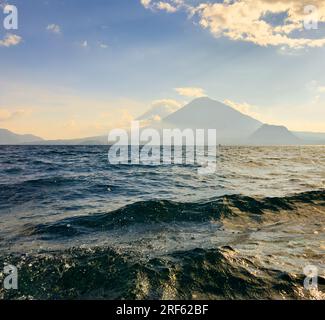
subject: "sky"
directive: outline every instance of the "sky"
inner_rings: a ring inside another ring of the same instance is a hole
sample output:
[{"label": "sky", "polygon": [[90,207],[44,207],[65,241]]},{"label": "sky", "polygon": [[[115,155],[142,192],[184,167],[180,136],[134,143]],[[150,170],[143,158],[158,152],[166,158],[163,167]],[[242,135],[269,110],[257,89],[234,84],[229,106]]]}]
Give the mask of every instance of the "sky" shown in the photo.
[{"label": "sky", "polygon": [[[224,102],[240,111],[266,123],[284,125],[295,131],[325,132],[325,2],[321,0],[226,0],[212,1],[190,0],[15,0],[0,0],[0,127],[19,133],[31,133],[47,139],[77,138],[105,134],[111,129],[127,127],[131,121],[153,108],[157,111],[156,118],[176,110],[197,97],[206,96]],[[8,3],[18,8],[18,30],[5,30],[2,21],[8,16],[1,11]],[[317,29],[310,29],[312,22],[317,19]]]}]

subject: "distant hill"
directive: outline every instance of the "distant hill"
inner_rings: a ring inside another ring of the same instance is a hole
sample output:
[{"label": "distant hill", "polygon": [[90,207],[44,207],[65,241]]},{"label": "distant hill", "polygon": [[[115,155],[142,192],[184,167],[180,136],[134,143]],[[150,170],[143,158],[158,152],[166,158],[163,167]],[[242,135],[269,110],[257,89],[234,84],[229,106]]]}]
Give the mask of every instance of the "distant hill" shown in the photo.
[{"label": "distant hill", "polygon": [[[186,129],[216,129],[217,133],[217,142],[221,144],[256,145],[287,145],[310,144],[325,144],[325,133],[292,132],[283,126],[268,125],[238,111],[227,105],[206,97],[196,99],[175,112],[165,117],[160,121],[155,121],[149,126],[159,130],[171,128]],[[61,145],[108,145],[108,135],[99,136],[65,140],[45,140],[33,135],[22,135],[16,134],[5,129],[0,129],[0,145],[9,144]],[[151,120],[158,114],[162,117],[165,112],[170,112],[164,107],[155,107],[137,119],[140,120]]]},{"label": "distant hill", "polygon": [[[90,145],[104,145],[108,144],[108,135],[106,136],[102,136],[88,137],[77,139],[68,139],[50,140],[46,140],[40,141],[35,144],[40,145]],[[34,144],[32,143],[26,143],[29,144]]]},{"label": "distant hill", "polygon": [[243,141],[258,129],[262,124],[261,122],[234,109],[229,106],[209,98],[204,97],[196,99],[179,110],[163,119],[161,125],[164,128],[178,128],[183,129],[187,128],[196,129],[217,129],[218,142],[222,143],[238,143]]},{"label": "distant hill", "polygon": [[22,135],[14,133],[6,129],[0,129],[0,145],[11,145],[29,143],[38,143],[42,141],[43,141],[43,139],[39,137],[30,134],[26,134]]},{"label": "distant hill", "polygon": [[304,141],[308,144],[321,144],[319,145],[325,144],[325,133],[306,132],[293,132],[296,136]]},{"label": "distant hill", "polygon": [[291,132],[284,126],[279,126],[264,124],[251,135],[248,140],[248,144],[259,145],[295,145],[302,144],[303,140],[300,139]]}]

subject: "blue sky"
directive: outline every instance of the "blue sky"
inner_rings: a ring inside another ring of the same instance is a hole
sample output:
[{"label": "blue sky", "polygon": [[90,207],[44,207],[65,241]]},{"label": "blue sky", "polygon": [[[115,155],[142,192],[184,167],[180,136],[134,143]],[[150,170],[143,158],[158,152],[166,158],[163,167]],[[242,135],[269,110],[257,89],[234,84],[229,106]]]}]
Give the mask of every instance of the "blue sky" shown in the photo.
[{"label": "blue sky", "polygon": [[[209,16],[208,26],[202,27],[203,15],[209,11],[191,16],[188,9],[172,1],[161,2],[176,7],[172,13],[152,0],[147,8],[137,0],[94,0],[90,1],[70,0],[18,0],[9,2],[18,7],[19,29],[7,31],[0,24],[0,41],[13,34],[20,36],[19,44],[0,47],[0,127],[9,129],[19,133],[33,133],[46,138],[72,138],[106,133],[110,128],[122,126],[157,104],[173,105],[176,109],[199,95],[189,88],[197,88],[203,94],[220,101],[225,101],[237,109],[270,123],[283,124],[294,130],[325,131],[325,92],[324,45],[289,45],[285,43],[261,45],[261,37],[256,41],[243,41],[234,39],[224,31],[216,35],[214,17]],[[324,28],[321,23],[318,30],[302,31],[299,37],[311,39],[321,39],[325,38]],[[270,24],[279,25],[283,16],[274,14],[267,18]],[[188,1],[194,7],[205,1]],[[0,21],[6,16],[0,12]],[[222,1],[211,1],[222,5]],[[189,90],[175,90],[182,87]]]}]

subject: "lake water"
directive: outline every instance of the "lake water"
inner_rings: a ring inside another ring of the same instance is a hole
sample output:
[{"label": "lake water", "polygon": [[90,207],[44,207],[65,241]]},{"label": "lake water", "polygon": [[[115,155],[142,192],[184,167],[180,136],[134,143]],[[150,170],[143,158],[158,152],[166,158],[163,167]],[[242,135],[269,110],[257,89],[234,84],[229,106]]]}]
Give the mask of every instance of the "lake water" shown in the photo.
[{"label": "lake water", "polygon": [[[19,298],[50,299],[101,298],[110,299],[261,299],[266,298],[283,299],[324,299],[325,283],[325,146],[277,147],[220,147],[216,159],[217,171],[210,175],[198,175],[198,165],[111,165],[107,159],[108,146],[1,146],[0,152],[0,266],[7,263],[17,266],[19,274],[19,291],[0,290],[0,297],[10,299]],[[308,265],[314,265],[319,271],[318,290],[308,291],[303,287],[305,276],[302,269]]]}]

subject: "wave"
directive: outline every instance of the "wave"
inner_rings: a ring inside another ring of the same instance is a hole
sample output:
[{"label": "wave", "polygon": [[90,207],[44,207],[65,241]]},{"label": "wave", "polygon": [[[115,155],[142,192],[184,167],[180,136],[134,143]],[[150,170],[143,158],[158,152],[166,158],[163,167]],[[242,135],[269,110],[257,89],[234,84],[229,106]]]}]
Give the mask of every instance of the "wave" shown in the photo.
[{"label": "wave", "polygon": [[[167,223],[166,224],[183,222],[194,223],[201,223],[209,221],[221,221],[227,219],[239,217],[249,219],[258,223],[263,219],[265,213],[270,213],[279,214],[283,212],[286,214],[293,212],[297,215],[302,214],[297,208],[304,204],[306,207],[315,206],[325,206],[325,190],[317,191],[307,192],[284,197],[260,198],[256,198],[239,195],[227,195],[209,201],[189,203],[183,203],[164,200],[155,200],[139,202],[131,204],[111,212],[94,214],[86,216],[78,216],[65,219],[52,223],[34,225],[30,224],[25,226],[22,232],[25,235],[52,235],[62,237],[71,237],[82,234],[98,231],[103,231],[139,224],[151,225]],[[304,216],[310,214],[309,210],[304,210]]]},{"label": "wave", "polygon": [[[181,251],[147,260],[124,253],[120,253],[109,248],[83,249],[71,249],[67,251],[42,254],[31,256],[0,258],[1,265],[7,261],[16,263],[20,270],[19,291],[4,291],[0,288],[0,298],[7,299],[141,299],[278,299],[310,299],[312,294],[302,289],[303,276],[261,267],[258,263],[243,258],[234,250],[230,247],[222,247],[217,249],[195,249],[187,251]],[[325,285],[325,278],[319,277],[319,284],[321,290]]]}]

